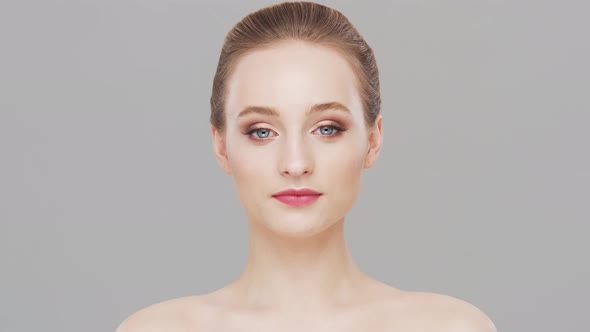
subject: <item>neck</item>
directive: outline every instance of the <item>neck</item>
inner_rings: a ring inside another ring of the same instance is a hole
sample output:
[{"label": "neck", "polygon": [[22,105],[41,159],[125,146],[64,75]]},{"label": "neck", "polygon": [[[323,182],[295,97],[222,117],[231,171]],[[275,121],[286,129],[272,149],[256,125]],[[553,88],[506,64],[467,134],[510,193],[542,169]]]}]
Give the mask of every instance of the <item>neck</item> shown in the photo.
[{"label": "neck", "polygon": [[323,307],[336,302],[342,302],[351,297],[353,291],[365,277],[354,264],[345,243],[344,234],[344,219],[313,236],[304,238],[282,237],[253,222],[250,223],[250,233],[249,256],[244,270],[234,285],[247,303],[257,307],[288,309],[309,309],[315,307]]}]

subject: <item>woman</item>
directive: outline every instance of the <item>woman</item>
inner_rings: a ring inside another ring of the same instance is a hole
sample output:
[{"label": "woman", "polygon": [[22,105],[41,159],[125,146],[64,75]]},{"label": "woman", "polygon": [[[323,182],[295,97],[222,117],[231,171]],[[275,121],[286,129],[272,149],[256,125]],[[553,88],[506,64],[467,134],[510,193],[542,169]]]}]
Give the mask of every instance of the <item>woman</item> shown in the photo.
[{"label": "woman", "polygon": [[494,325],[485,314],[469,303],[444,295],[404,291],[375,280],[360,271],[352,260],[344,240],[344,218],[356,200],[363,169],[372,166],[380,152],[383,137],[378,73],[372,50],[345,17],[337,11],[318,4],[301,2],[273,5],[248,15],[228,32],[213,83],[210,120],[215,156],[224,171],[233,176],[239,199],[248,214],[250,250],[246,268],[236,281],[211,293],[174,299],[147,307],[130,316],[118,328],[119,332],[152,331],[354,331],[495,331]]}]

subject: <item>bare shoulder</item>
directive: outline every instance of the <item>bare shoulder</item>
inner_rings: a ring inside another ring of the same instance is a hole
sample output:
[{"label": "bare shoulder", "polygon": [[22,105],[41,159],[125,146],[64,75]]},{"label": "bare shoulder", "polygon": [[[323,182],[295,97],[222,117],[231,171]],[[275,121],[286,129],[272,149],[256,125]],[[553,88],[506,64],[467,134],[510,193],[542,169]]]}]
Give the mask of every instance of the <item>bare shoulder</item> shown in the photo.
[{"label": "bare shoulder", "polygon": [[176,332],[187,331],[196,327],[201,306],[199,296],[189,296],[180,298],[168,300],[145,307],[133,313],[117,326],[116,332],[159,332],[163,331],[172,332]]},{"label": "bare shoulder", "polygon": [[402,310],[408,319],[403,325],[410,330],[430,331],[455,332],[497,332],[496,327],[490,318],[482,311],[472,304],[463,300],[443,294],[423,292],[405,292],[394,301],[397,310]]}]

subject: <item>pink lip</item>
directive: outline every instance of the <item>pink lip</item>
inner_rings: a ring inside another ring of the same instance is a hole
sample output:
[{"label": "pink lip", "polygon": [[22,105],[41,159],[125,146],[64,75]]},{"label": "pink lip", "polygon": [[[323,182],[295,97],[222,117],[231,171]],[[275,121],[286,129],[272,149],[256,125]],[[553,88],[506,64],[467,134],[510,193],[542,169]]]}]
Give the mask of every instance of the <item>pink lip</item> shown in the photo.
[{"label": "pink lip", "polygon": [[306,206],[311,204],[317,200],[322,194],[316,191],[306,188],[301,189],[290,189],[279,192],[274,194],[273,197],[285,204],[292,206]]}]

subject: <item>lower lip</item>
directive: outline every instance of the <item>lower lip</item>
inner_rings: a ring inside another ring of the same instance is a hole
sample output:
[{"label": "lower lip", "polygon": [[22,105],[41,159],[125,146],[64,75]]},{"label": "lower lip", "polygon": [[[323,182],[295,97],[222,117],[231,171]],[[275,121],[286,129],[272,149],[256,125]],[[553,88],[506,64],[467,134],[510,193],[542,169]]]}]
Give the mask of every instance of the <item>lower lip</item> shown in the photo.
[{"label": "lower lip", "polygon": [[291,196],[272,196],[283,203],[287,204],[287,205],[300,207],[309,205],[315,202],[320,196],[321,195],[300,195],[296,196],[295,195]]}]

